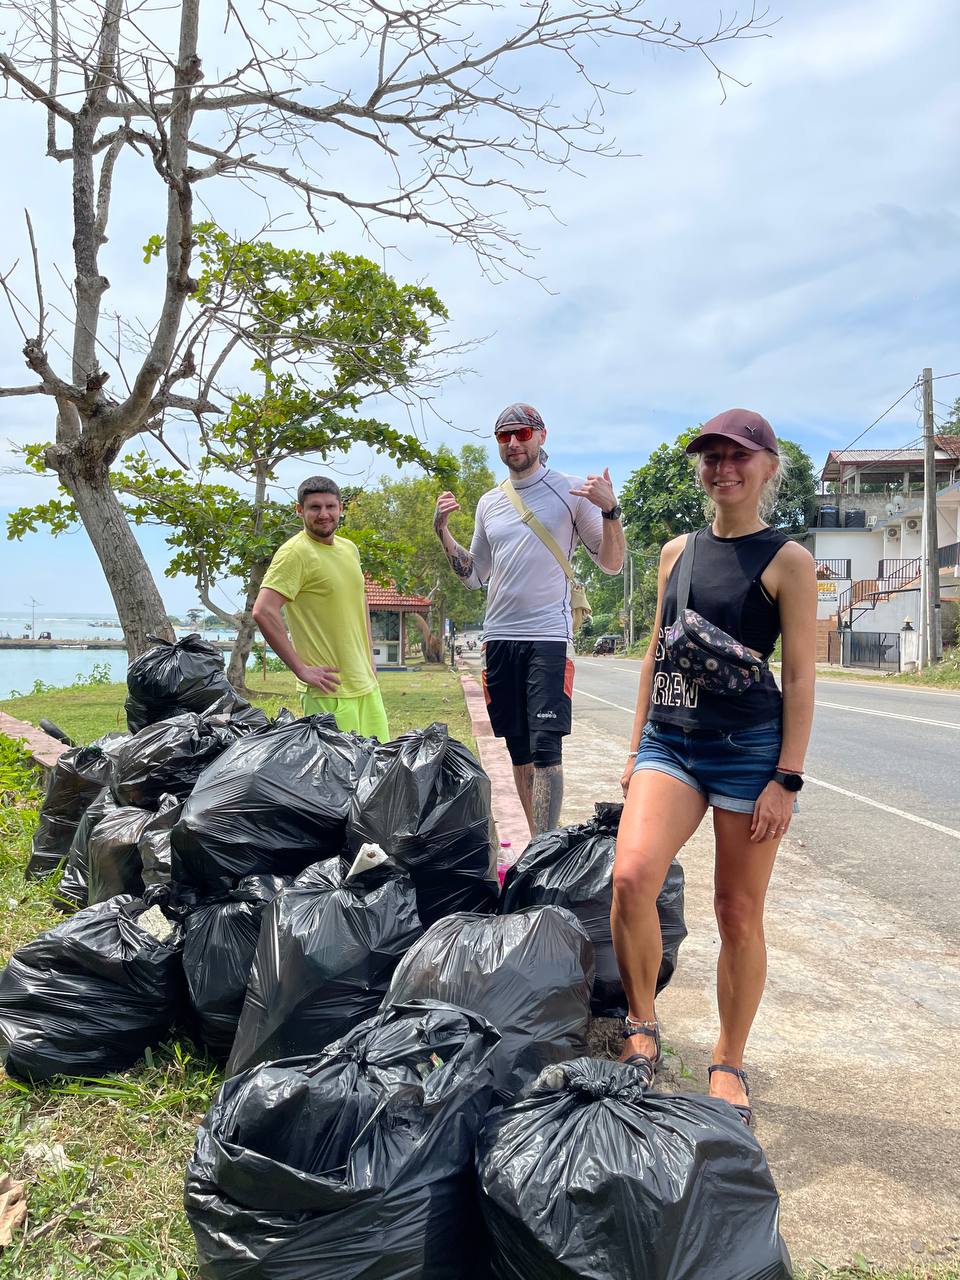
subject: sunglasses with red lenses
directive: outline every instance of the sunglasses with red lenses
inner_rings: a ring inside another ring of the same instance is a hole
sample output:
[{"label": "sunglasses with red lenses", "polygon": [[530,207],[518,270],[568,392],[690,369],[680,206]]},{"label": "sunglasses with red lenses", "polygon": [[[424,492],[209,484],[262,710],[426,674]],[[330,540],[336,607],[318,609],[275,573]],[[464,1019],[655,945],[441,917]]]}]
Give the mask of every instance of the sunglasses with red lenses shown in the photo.
[{"label": "sunglasses with red lenses", "polygon": [[509,426],[501,428],[495,431],[495,437],[499,443],[508,443],[511,437],[515,437],[518,442],[528,442],[532,437],[535,429],[528,425],[521,425],[517,426]]}]

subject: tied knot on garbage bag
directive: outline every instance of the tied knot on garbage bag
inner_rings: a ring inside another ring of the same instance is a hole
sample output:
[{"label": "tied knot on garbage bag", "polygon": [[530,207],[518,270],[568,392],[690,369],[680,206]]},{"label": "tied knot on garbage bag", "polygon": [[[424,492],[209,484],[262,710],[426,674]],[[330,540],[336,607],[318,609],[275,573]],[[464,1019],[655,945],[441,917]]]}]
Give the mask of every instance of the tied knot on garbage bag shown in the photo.
[{"label": "tied knot on garbage bag", "polygon": [[703,1095],[663,1094],[637,1087],[636,1071],[621,1063],[583,1058],[552,1068],[564,1082],[556,1087],[534,1089],[489,1116],[477,1145],[477,1166],[483,1214],[491,1242],[491,1272],[495,1280],[680,1280],[703,1276],[713,1280],[790,1280],[789,1258],[779,1232],[779,1198],[760,1146],[729,1104]]},{"label": "tied knot on garbage bag", "polygon": [[[577,1060],[549,1066],[542,1071],[532,1087],[536,1092],[555,1092],[564,1091],[580,1094],[589,1099],[598,1100],[606,1098],[635,1102],[642,1098],[648,1087],[644,1076],[639,1073],[622,1071],[619,1064],[598,1060]],[[591,1061],[591,1070],[584,1069],[584,1061]]]}]

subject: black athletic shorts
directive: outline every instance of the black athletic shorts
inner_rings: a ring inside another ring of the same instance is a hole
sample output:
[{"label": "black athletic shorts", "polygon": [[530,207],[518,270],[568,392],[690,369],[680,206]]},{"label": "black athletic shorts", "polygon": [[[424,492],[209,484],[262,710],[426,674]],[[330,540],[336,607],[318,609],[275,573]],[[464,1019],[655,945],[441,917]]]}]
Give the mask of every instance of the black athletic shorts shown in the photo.
[{"label": "black athletic shorts", "polygon": [[495,736],[505,738],[513,763],[545,765],[560,762],[561,748],[560,737],[571,732],[574,669],[572,647],[563,641],[489,640],[482,645],[483,672],[482,683],[488,713]]}]

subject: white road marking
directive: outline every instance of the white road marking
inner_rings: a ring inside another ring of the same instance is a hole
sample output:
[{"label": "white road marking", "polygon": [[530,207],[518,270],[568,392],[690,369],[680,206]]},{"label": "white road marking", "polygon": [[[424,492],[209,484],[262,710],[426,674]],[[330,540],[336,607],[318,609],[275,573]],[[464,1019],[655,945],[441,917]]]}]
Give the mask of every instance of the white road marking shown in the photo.
[{"label": "white road marking", "polygon": [[930,820],[878,801],[866,796],[810,776],[805,774],[805,781],[861,802],[890,814],[913,822],[954,838],[960,841],[960,831],[937,823]]},{"label": "white road marking", "polygon": [[599,696],[588,692],[574,685],[574,693],[587,697],[630,714],[634,714],[635,708],[626,707],[620,704],[615,703]]},{"label": "white road marking", "polygon": [[960,722],[943,721],[881,710],[850,706],[849,704],[840,704],[816,699],[816,706],[842,710],[856,713],[890,718],[941,727],[960,729]]},{"label": "white road marking", "polygon": [[[929,819],[908,812],[839,786],[805,774],[805,781],[855,800],[890,814],[926,827],[960,841],[960,831],[935,822]],[[575,687],[574,692],[620,710],[630,712],[631,709]],[[895,718],[916,719],[913,717],[899,717]],[[957,727],[946,722],[947,727]]]}]

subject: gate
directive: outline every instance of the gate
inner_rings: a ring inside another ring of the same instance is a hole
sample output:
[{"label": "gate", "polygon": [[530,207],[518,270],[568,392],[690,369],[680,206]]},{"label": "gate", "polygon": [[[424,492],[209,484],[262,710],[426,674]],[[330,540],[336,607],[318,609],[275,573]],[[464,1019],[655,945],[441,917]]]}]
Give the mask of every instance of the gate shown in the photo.
[{"label": "gate", "polygon": [[900,632],[879,632],[845,631],[841,633],[842,647],[842,666],[873,668],[877,670],[900,670]]}]

